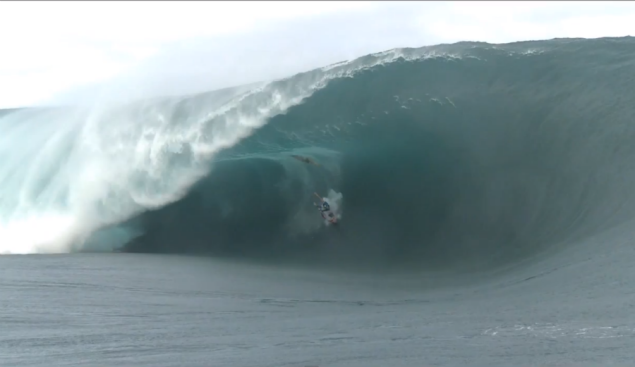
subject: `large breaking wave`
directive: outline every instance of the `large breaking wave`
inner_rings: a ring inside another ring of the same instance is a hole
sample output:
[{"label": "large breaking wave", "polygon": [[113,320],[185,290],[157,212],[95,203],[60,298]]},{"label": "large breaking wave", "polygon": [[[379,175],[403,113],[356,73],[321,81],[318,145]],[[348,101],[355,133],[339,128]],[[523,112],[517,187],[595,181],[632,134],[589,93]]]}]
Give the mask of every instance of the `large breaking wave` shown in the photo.
[{"label": "large breaking wave", "polygon": [[[327,262],[414,264],[426,268],[457,266],[500,265],[577,242],[634,218],[635,210],[631,188],[635,182],[634,145],[635,40],[630,38],[590,40],[568,39],[495,45],[472,43],[394,50],[323,68],[257,87],[225,90],[196,96],[84,108],[11,111],[0,118],[0,184],[0,253],[53,252],[120,247],[125,251],[190,253],[300,259]],[[326,195],[343,195],[341,226],[327,229],[311,203],[314,191]],[[320,165],[304,164],[292,155],[308,156]]]}]

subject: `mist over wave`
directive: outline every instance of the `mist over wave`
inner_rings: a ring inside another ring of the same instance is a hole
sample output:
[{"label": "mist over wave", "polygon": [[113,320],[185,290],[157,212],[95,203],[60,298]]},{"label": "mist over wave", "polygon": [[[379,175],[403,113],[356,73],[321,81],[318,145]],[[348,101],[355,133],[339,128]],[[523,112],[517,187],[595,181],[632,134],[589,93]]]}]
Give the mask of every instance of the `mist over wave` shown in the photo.
[{"label": "mist over wave", "polygon": [[[195,253],[336,263],[414,265],[423,268],[472,267],[502,265],[571,245],[633,219],[633,119],[635,108],[630,102],[635,84],[635,41],[631,38],[587,40],[572,39],[506,44],[466,43],[390,51],[304,73],[248,91],[225,90],[197,96],[85,108],[14,111],[0,117],[0,152],[5,159],[0,166],[0,253],[53,252],[120,247],[133,252]],[[311,203],[314,191],[324,196],[342,193],[340,226],[327,228]],[[317,165],[299,161],[292,156],[310,157]]]}]

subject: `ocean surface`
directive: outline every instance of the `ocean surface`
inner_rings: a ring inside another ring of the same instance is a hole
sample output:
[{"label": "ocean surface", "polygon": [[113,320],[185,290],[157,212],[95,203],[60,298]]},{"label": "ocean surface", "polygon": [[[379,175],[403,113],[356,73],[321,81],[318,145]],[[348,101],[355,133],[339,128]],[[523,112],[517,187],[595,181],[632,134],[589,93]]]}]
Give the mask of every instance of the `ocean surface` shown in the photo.
[{"label": "ocean surface", "polygon": [[[0,308],[0,366],[511,366],[627,366],[635,364],[635,220],[635,39],[628,38],[562,39],[496,45],[470,42],[382,52],[271,82],[195,95],[118,103],[102,101],[71,107],[0,110]],[[328,227],[312,205],[315,191],[336,205],[341,224]]]}]

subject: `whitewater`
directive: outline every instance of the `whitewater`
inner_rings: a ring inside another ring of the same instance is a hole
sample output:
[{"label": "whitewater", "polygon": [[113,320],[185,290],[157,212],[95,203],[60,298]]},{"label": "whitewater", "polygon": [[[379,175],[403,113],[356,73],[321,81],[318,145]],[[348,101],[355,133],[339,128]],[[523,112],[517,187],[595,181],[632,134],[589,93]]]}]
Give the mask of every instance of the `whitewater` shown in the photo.
[{"label": "whitewater", "polygon": [[[215,154],[236,144],[264,124],[272,117],[299,103],[334,78],[350,77],[354,73],[401,57],[401,51],[395,50],[363,60],[327,67],[263,86],[246,92],[243,87],[195,96],[118,104],[97,103],[89,106],[9,111],[0,120],[0,151],[5,158],[0,173],[0,180],[4,186],[0,218],[0,253],[12,254],[68,252],[81,249],[87,239],[95,230],[123,221],[140,212],[160,207],[179,199],[192,185],[210,172],[212,160]],[[414,57],[434,56],[434,51],[423,50]]]},{"label": "whitewater", "polygon": [[[23,366],[335,366],[623,366],[633,363],[635,330],[633,281],[635,199],[634,96],[635,86],[635,39],[625,38],[565,39],[497,44],[471,42],[390,50],[264,83],[192,95],[120,102],[97,100],[82,105],[0,111],[0,254],[0,360],[0,365]],[[327,226],[313,205],[315,192],[329,200],[342,218],[337,226]]]}]

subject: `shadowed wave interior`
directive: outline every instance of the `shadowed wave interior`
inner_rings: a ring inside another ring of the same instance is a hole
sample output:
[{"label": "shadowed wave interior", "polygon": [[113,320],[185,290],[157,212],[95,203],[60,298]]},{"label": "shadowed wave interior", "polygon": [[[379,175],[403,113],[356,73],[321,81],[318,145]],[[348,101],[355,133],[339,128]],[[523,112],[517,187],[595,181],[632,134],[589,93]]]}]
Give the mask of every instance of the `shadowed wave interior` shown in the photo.
[{"label": "shadowed wave interior", "polygon": [[[326,264],[369,264],[426,269],[468,269],[503,265],[569,245],[633,218],[634,127],[635,43],[632,38],[587,40],[571,39],[494,45],[473,42],[438,46],[439,57],[409,58],[417,50],[402,50],[404,56],[333,80],[297,105],[269,119],[268,123],[240,142],[216,155],[210,172],[180,200],[155,210],[147,211],[121,225],[143,233],[124,245],[124,251],[214,254],[228,256],[311,261]],[[324,196],[330,189],[343,194],[342,221],[338,228],[326,228],[311,203],[315,190]],[[292,154],[313,158],[319,167],[293,159]],[[305,74],[281,81],[290,87]]]}]

